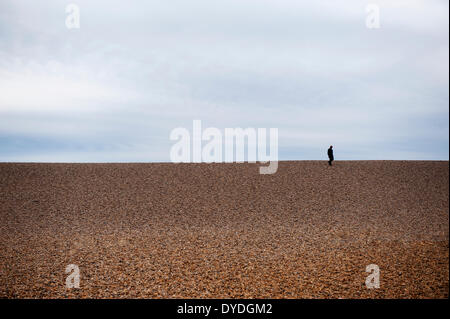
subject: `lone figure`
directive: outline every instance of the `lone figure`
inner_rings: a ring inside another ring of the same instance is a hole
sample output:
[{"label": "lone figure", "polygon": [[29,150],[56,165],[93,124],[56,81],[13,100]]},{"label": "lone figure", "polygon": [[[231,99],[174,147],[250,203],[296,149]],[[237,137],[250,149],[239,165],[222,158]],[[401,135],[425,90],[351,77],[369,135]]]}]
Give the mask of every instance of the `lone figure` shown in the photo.
[{"label": "lone figure", "polygon": [[331,167],[332,165],[332,161],[334,161],[333,148],[333,146],[331,145],[328,150],[327,154],[328,154],[329,161],[328,162]]}]

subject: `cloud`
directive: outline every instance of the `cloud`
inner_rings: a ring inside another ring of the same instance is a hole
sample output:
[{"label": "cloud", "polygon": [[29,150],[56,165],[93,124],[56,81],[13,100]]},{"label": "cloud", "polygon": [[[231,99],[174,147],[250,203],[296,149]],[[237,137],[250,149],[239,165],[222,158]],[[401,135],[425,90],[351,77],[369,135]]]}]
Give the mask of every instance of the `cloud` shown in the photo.
[{"label": "cloud", "polygon": [[[279,127],[280,159],[321,159],[328,144],[336,144],[336,153],[350,159],[448,159],[448,1],[369,1],[351,0],[302,2],[289,0],[271,1],[244,0],[214,1],[150,1],[132,5],[119,1],[75,1],[80,8],[81,28],[69,30],[65,25],[65,3],[50,0],[36,2],[9,0],[0,5],[0,160],[112,161],[168,161],[170,147],[169,132],[177,126],[191,128],[193,119],[201,119],[205,125],[223,129],[227,127]],[[365,25],[367,3],[377,3],[380,8],[381,29],[367,29]]]}]

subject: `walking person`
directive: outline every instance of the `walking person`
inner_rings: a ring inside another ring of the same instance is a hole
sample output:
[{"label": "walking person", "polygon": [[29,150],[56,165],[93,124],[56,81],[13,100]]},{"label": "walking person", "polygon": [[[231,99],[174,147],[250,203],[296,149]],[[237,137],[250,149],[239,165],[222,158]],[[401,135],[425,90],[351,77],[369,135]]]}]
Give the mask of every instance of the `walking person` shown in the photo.
[{"label": "walking person", "polygon": [[331,145],[328,150],[327,154],[328,154],[329,161],[328,162],[331,167],[332,165],[333,160],[334,162],[333,147],[332,145]]}]

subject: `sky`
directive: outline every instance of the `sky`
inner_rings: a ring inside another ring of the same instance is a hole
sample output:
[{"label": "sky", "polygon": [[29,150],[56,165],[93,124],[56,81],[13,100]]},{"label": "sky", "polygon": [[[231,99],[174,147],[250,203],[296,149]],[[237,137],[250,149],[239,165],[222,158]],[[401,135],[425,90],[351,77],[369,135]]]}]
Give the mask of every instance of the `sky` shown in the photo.
[{"label": "sky", "polygon": [[[278,152],[280,160],[325,160],[327,149],[332,143],[336,160],[449,160],[449,2],[445,0],[387,0],[383,1],[343,0],[296,1],[292,0],[203,0],[97,1],[77,0],[72,2],[79,7],[80,28],[68,28],[66,7],[71,1],[52,0],[0,0],[0,162],[169,162],[171,149],[175,142],[169,139],[172,130],[180,126],[192,131],[193,120],[201,120],[203,128],[278,128]],[[379,28],[367,28],[367,4],[376,4],[379,9]]]}]

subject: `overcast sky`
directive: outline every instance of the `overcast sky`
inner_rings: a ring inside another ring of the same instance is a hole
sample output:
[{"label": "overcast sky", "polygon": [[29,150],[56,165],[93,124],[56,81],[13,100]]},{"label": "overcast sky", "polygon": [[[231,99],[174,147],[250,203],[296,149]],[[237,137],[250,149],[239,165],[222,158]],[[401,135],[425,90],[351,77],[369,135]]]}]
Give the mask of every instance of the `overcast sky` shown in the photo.
[{"label": "overcast sky", "polygon": [[[151,162],[170,161],[170,149],[175,142],[168,139],[172,129],[182,126],[192,131],[192,120],[199,119],[204,127],[229,128],[237,127],[278,128],[280,160],[310,160],[325,159],[328,146],[334,144],[336,160],[399,159],[449,160],[449,1],[399,0],[373,1],[353,0],[305,1],[283,0],[269,1],[243,0],[73,1],[80,7],[80,29],[68,29],[65,25],[67,0],[0,0],[0,161],[43,162]],[[366,28],[366,5],[370,3],[378,4],[380,9],[380,29]]]}]

